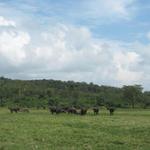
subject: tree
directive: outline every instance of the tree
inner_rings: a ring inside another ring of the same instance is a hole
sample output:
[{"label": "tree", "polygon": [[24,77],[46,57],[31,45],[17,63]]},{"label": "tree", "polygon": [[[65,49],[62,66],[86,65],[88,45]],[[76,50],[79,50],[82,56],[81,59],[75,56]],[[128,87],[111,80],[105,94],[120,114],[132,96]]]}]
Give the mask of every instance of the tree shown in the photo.
[{"label": "tree", "polygon": [[104,105],[104,101],[105,101],[104,95],[100,94],[102,95],[98,95],[96,98],[96,106],[103,106]]},{"label": "tree", "polygon": [[149,91],[145,91],[143,94],[143,101],[142,101],[144,109],[145,108],[150,107],[150,92]]},{"label": "tree", "polygon": [[124,86],[123,89],[123,95],[124,99],[126,99],[129,103],[130,105],[131,103],[132,108],[134,108],[136,103],[137,103],[141,100],[142,96],[142,91],[143,89],[141,85],[135,85],[131,86]]}]

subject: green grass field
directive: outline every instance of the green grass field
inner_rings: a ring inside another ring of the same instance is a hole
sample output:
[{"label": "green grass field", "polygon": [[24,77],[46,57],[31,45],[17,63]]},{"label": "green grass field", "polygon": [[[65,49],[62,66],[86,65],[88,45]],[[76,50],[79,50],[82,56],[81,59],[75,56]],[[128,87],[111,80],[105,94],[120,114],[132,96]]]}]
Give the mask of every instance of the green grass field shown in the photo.
[{"label": "green grass field", "polygon": [[46,110],[33,110],[29,113],[24,113],[12,114],[6,109],[0,108],[0,150],[63,150],[150,150],[150,110],[117,110],[114,116],[109,116],[108,112],[103,109],[99,116],[95,116],[91,113],[85,116],[72,115],[64,114],[56,115],[52,115]]}]

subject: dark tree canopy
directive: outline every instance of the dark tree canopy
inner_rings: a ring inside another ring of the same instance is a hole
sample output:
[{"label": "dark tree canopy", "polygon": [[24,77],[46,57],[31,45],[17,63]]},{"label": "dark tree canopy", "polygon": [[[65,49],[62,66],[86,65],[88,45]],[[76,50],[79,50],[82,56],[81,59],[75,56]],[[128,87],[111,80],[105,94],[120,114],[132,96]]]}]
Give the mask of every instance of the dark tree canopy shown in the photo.
[{"label": "dark tree canopy", "polygon": [[125,86],[122,88],[113,87],[109,86],[103,86],[105,85],[100,86],[92,83],[88,84],[84,82],[65,81],[53,80],[13,80],[2,77],[0,77],[0,107],[13,105],[31,107],[46,107],[54,105],[61,106],[71,106],[78,107],[83,106],[87,107],[102,106],[128,107],[130,106],[135,107],[149,107],[150,96],[150,92],[142,92],[142,86],[138,85],[130,86]]},{"label": "dark tree canopy", "polygon": [[123,89],[123,95],[124,99],[126,99],[127,100],[130,105],[131,103],[132,108],[136,107],[135,106],[135,104],[136,104],[142,100],[142,91],[143,89],[141,85],[135,85],[131,86],[124,86]]}]

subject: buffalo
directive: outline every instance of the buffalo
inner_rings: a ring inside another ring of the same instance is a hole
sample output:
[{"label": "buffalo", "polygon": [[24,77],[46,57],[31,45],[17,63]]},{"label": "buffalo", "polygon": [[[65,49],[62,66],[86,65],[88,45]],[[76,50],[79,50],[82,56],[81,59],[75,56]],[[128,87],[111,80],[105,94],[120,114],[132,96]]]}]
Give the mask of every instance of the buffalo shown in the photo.
[{"label": "buffalo", "polygon": [[8,108],[12,114],[13,112],[17,113],[21,110],[20,109],[19,107],[8,107]]},{"label": "buffalo", "polygon": [[68,107],[67,112],[70,114],[78,114],[77,109],[73,107],[69,108]]},{"label": "buffalo", "polygon": [[115,108],[113,107],[107,107],[107,111],[108,109],[110,113],[110,117],[111,116],[114,114]]},{"label": "buffalo", "polygon": [[99,114],[99,108],[98,107],[94,107],[93,110],[94,114],[97,115]]},{"label": "buffalo", "polygon": [[80,115],[86,115],[87,114],[87,110],[89,110],[85,108],[81,108],[80,111]]},{"label": "buffalo", "polygon": [[49,109],[52,114],[57,114],[64,113],[67,112],[63,109],[58,107],[50,107]]}]

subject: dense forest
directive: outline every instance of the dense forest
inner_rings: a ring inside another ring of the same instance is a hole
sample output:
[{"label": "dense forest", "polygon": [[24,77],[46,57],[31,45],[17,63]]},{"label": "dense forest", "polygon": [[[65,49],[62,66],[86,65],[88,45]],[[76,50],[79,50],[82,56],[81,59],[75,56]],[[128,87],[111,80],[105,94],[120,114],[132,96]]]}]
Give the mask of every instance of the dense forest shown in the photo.
[{"label": "dense forest", "polygon": [[42,79],[44,80],[16,80],[8,79],[0,76],[0,106],[3,107],[13,106],[30,107],[42,108],[50,106],[70,106],[79,107],[84,106],[88,107],[99,106],[113,106],[123,108],[133,107],[131,108],[139,107],[146,108],[150,107],[150,91],[143,91],[142,85],[124,86],[121,88],[106,86],[100,86],[92,83],[78,82],[70,81],[48,80]]}]

